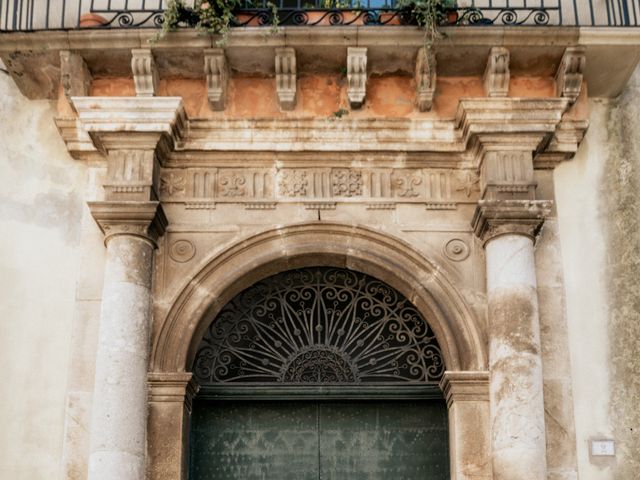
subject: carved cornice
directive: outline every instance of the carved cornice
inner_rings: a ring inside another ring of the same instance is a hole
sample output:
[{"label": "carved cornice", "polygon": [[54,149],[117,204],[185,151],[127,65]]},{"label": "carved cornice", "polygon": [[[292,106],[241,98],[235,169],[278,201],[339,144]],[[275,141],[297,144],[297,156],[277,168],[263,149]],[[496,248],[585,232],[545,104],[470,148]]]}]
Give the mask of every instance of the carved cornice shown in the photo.
[{"label": "carved cornice", "polygon": [[192,410],[192,402],[194,397],[200,388],[197,382],[193,378],[193,374],[189,372],[182,372],[166,373],[150,372],[148,375],[149,397],[149,402],[158,402],[183,403],[190,413]]},{"label": "carved cornice", "polygon": [[135,149],[167,151],[173,149],[180,141],[187,126],[187,118],[180,97],[72,97],[73,105],[78,113],[79,122],[84,130],[88,133],[98,151],[105,153],[111,150],[131,150]]},{"label": "carved cornice", "polygon": [[95,201],[88,203],[92,215],[105,235],[105,244],[115,236],[124,235],[140,237],[157,246],[157,239],[164,234],[168,223],[160,202],[154,201],[143,202],[133,201]]},{"label": "carved cornice", "polygon": [[485,371],[446,371],[440,383],[440,387],[443,392],[449,409],[454,403],[463,401],[484,402],[489,402],[489,372]]},{"label": "carved cornice", "polygon": [[535,234],[551,211],[552,202],[547,200],[480,200],[474,214],[472,225],[475,235],[485,244],[493,238],[502,235],[523,235],[535,240]]}]

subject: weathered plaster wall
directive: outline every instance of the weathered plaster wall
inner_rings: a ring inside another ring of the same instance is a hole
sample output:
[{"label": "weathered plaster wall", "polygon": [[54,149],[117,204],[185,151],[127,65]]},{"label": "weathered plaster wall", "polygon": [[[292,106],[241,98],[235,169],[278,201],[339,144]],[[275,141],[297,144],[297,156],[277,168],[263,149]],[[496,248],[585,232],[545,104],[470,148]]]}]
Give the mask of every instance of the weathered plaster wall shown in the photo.
[{"label": "weathered plaster wall", "polygon": [[[574,161],[561,165],[555,172],[555,182],[567,300],[568,326],[570,343],[580,480],[633,480],[640,470],[640,376],[640,290],[640,134],[640,69],[638,69],[623,95],[615,101],[591,100],[591,128]],[[589,453],[589,439],[612,438],[616,441],[616,457],[591,457]]]},{"label": "weathered plaster wall", "polygon": [[81,191],[85,169],[70,158],[53,122],[54,106],[47,101],[30,101],[21,96],[14,82],[0,71],[0,177],[2,184],[0,200],[0,365],[2,369],[0,391],[0,478],[33,480],[56,478],[60,467],[64,419],[64,398],[66,390],[71,327],[74,314],[74,296],[78,258],[77,251],[80,235],[80,219],[83,207]]}]

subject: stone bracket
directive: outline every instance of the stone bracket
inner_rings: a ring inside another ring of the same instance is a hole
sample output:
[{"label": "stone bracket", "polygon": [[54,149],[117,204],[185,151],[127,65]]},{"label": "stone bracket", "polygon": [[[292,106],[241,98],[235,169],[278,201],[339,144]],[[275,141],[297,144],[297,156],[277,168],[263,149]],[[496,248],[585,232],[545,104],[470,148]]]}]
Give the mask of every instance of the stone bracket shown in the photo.
[{"label": "stone bracket", "polygon": [[275,62],[276,88],[279,103],[282,110],[294,110],[296,102],[296,58],[295,49],[291,48],[276,48]]},{"label": "stone bracket", "polygon": [[509,69],[510,55],[509,50],[503,47],[493,47],[490,52],[484,74],[484,86],[485,92],[488,97],[507,97],[509,88],[510,76],[510,67]]},{"label": "stone bracket", "polygon": [[476,208],[472,222],[472,227],[476,236],[485,244],[491,239],[504,234],[523,235],[535,240],[535,235],[547,216],[551,213],[553,202],[546,200],[480,200]]},{"label": "stone bracket", "polygon": [[82,56],[77,53],[66,50],[60,51],[61,81],[65,97],[71,104],[71,98],[75,96],[88,96],[90,92],[90,88],[92,80],[91,74]]},{"label": "stone bracket", "polygon": [[566,48],[555,77],[556,85],[556,95],[562,97],[568,98],[571,104],[575,102],[580,94],[583,80],[583,74],[586,63],[586,51],[584,47],[575,46]]},{"label": "stone bracket", "polygon": [[204,52],[204,72],[206,77],[206,81],[209,103],[212,109],[218,111],[224,110],[226,102],[228,80],[229,76],[229,70],[225,54],[223,49],[206,49]]},{"label": "stone bracket", "polygon": [[158,86],[158,76],[154,58],[151,49],[132,49],[132,56],[131,65],[135,86],[137,96],[142,97],[150,97],[156,95]]},{"label": "stone bracket", "polygon": [[364,103],[366,94],[367,70],[367,48],[361,47],[349,47],[347,53],[347,63],[348,97],[351,108],[356,109],[361,108]]},{"label": "stone bracket", "polygon": [[416,98],[418,109],[423,112],[431,109],[436,88],[436,82],[437,78],[436,71],[436,57],[431,47],[421,47],[418,52],[416,59],[415,77],[416,85]]},{"label": "stone bracket", "polygon": [[135,201],[95,201],[87,203],[92,215],[105,236],[105,246],[111,238],[117,235],[125,235],[136,236],[144,239],[156,246],[158,238],[163,235],[168,224],[163,208],[158,201],[139,202]]}]

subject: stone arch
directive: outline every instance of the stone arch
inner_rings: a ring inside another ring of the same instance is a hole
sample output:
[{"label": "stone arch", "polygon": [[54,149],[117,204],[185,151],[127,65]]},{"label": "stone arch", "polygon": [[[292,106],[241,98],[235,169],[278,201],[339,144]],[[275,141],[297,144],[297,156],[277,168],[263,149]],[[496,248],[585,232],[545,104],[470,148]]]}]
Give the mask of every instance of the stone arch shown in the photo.
[{"label": "stone arch", "polygon": [[367,274],[388,284],[403,294],[429,322],[440,344],[448,370],[486,370],[487,361],[486,342],[474,314],[442,269],[396,237],[365,227],[335,223],[315,222],[280,227],[257,234],[239,242],[217,254],[197,273],[181,291],[154,336],[151,355],[151,372],[184,372],[189,370],[197,346],[207,326],[228,301],[241,291],[256,282],[281,271],[310,266],[327,266],[352,269]]}]

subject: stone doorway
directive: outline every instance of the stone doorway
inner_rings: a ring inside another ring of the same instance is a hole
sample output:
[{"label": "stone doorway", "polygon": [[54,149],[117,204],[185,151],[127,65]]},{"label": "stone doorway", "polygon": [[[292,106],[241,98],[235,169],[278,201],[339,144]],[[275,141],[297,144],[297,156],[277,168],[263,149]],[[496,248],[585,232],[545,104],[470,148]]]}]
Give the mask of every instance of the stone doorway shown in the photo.
[{"label": "stone doorway", "polygon": [[249,479],[384,479],[391,478],[443,480],[449,477],[447,409],[438,386],[446,368],[434,333],[415,307],[400,292],[366,274],[340,268],[310,267],[282,272],[262,280],[233,297],[211,323],[199,345],[193,366],[194,377],[202,387],[194,406],[191,435],[190,478]]}]

